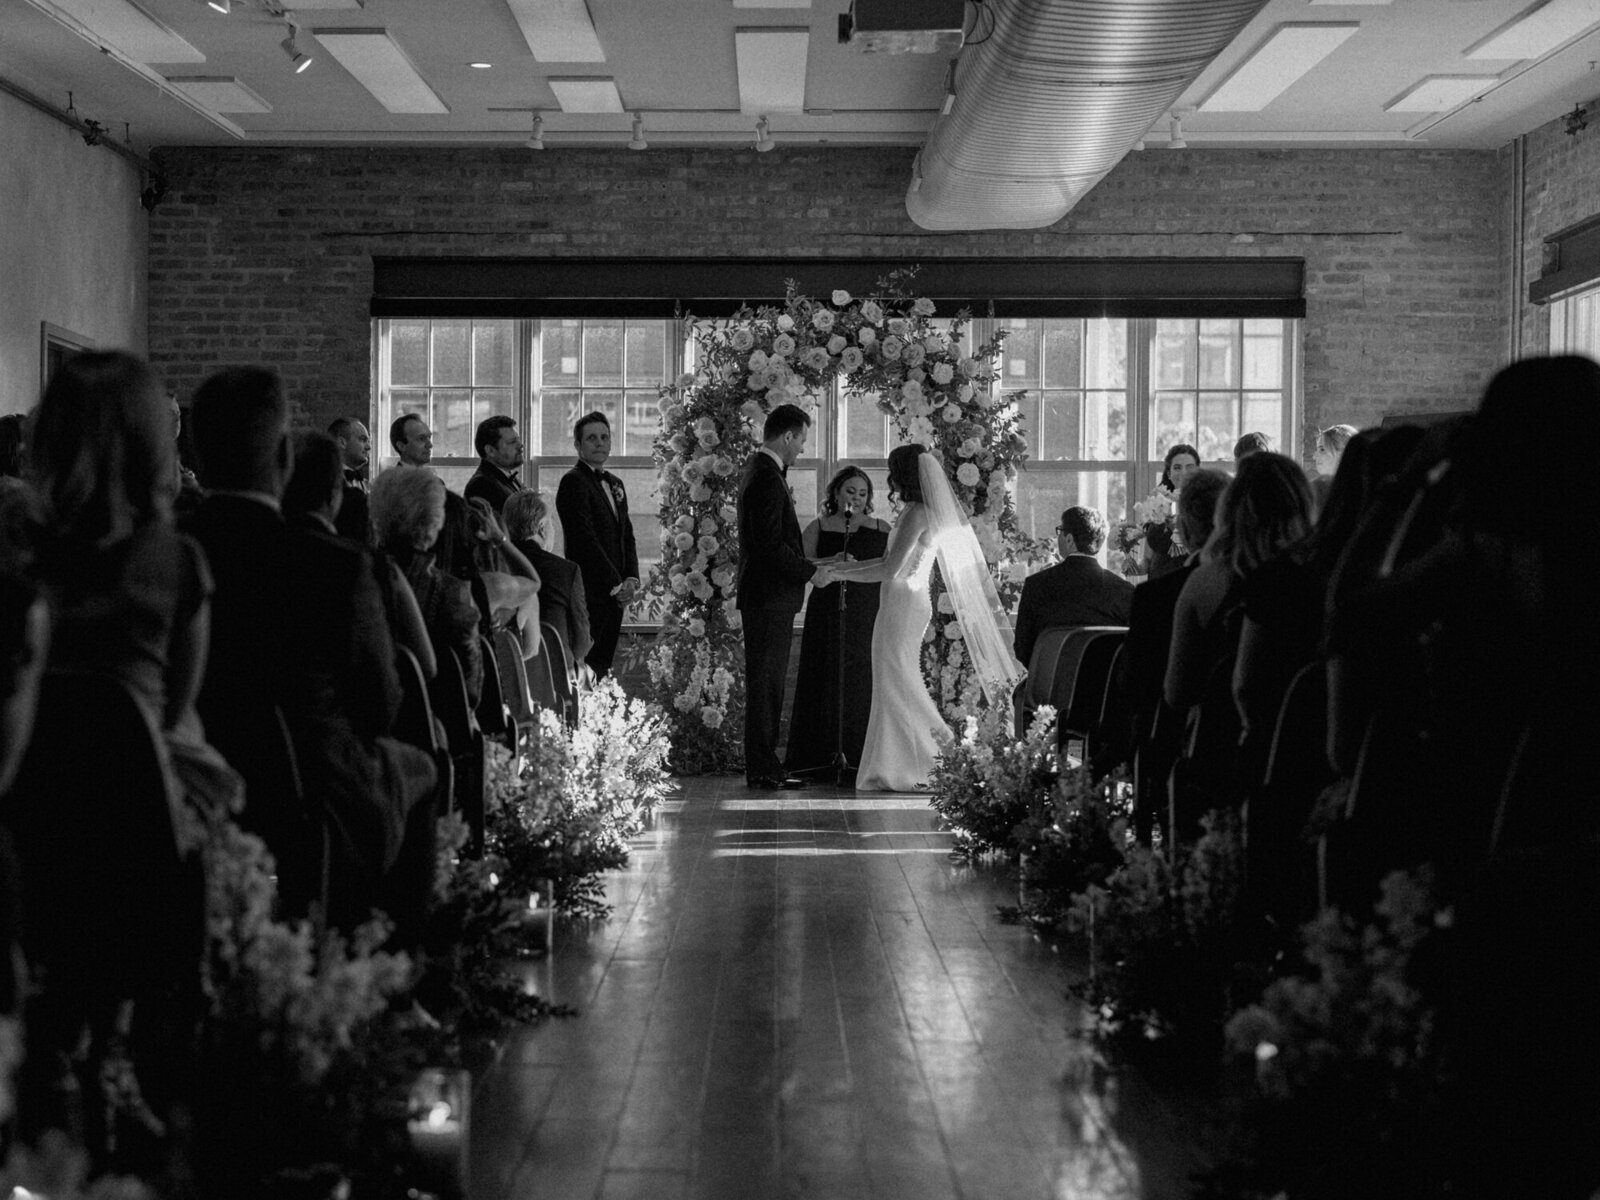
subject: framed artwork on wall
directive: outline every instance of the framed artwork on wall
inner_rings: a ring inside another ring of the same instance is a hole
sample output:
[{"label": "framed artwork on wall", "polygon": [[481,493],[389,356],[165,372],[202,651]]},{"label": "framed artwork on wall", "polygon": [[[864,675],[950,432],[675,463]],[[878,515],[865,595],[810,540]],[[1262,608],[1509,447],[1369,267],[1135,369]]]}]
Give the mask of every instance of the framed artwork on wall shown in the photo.
[{"label": "framed artwork on wall", "polygon": [[66,359],[79,352],[96,349],[96,344],[93,339],[44,320],[41,324],[40,361],[40,391],[41,395],[59,367]]}]

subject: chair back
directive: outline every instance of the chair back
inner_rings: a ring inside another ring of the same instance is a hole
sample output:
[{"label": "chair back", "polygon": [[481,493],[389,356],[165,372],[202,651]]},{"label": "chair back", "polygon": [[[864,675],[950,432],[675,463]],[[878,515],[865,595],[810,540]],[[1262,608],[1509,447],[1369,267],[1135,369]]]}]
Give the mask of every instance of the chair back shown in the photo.
[{"label": "chair back", "polygon": [[556,668],[549,643],[544,642],[541,630],[541,652],[532,659],[523,660],[531,696],[534,703],[540,707],[561,714],[563,707],[556,680]]},{"label": "chair back", "polygon": [[485,820],[484,793],[485,787],[484,734],[478,726],[468,705],[464,669],[456,651],[451,647],[442,657],[432,691],[438,698],[436,710],[447,732],[451,767],[453,804],[471,830],[473,851],[482,851]]},{"label": "chair back", "polygon": [[402,700],[393,731],[393,735],[436,756],[441,750],[427,683],[418,661],[411,649],[399,645],[396,662],[402,690]]},{"label": "chair back", "polygon": [[494,646],[502,690],[511,715],[518,725],[526,725],[533,721],[534,706],[529,677],[522,655],[522,649],[516,634],[502,628],[494,633]]},{"label": "chair back", "polygon": [[569,726],[576,726],[579,714],[579,704],[576,678],[570,652],[564,636],[558,628],[549,622],[541,622],[541,630],[545,654],[550,658],[550,667],[563,718]]},{"label": "chair back", "polygon": [[452,755],[463,753],[469,748],[478,732],[474,716],[467,698],[465,675],[459,656],[453,648],[445,647],[443,653],[437,655],[438,665],[435,677],[427,686],[429,702],[434,716],[443,727],[448,748]]},{"label": "chair back", "polygon": [[1085,626],[1074,630],[1063,644],[1054,677],[1052,700],[1058,711],[1058,729],[1062,739],[1084,737],[1090,725],[1099,715],[1103,705],[1113,659],[1123,642],[1127,631],[1125,626]]},{"label": "chair back", "polygon": [[1061,650],[1064,643],[1080,627],[1070,626],[1056,626],[1043,629],[1036,642],[1028,666],[1027,685],[1025,695],[1025,705],[1030,710],[1051,703]]},{"label": "chair back", "polygon": [[1334,773],[1326,754],[1327,713],[1327,676],[1324,662],[1316,661],[1300,669],[1292,679],[1280,707],[1262,782],[1270,790],[1315,794],[1333,780]]},{"label": "chair back", "polygon": [[480,632],[479,637],[480,651],[484,668],[484,680],[476,715],[479,728],[487,736],[501,742],[514,752],[516,744],[516,721],[511,717],[507,704],[496,652],[492,641]]},{"label": "chair back", "polygon": [[50,993],[90,1008],[161,988],[197,967],[203,944],[204,913],[203,884],[196,865],[181,858],[176,837],[177,806],[182,804],[163,736],[155,720],[123,682],[107,675],[47,673],[41,683],[34,734],[0,814],[21,853],[22,947],[31,961],[45,968]]}]

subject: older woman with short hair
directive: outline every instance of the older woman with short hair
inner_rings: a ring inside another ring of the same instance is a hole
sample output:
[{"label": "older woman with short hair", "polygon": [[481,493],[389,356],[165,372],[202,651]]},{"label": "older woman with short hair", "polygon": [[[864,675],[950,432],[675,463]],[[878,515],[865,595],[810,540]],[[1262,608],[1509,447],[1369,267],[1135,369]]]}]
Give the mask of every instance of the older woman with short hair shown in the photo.
[{"label": "older woman with short hair", "polygon": [[593,642],[582,575],[578,565],[550,551],[552,509],[542,493],[525,489],[507,498],[501,514],[513,546],[529,561],[541,581],[539,600],[543,621],[554,627],[563,636],[572,664],[582,667]]},{"label": "older woman with short hair", "polygon": [[445,486],[430,470],[401,466],[385,471],[370,488],[369,507],[377,544],[395,560],[415,596],[437,655],[442,659],[446,651],[454,651],[461,662],[470,703],[475,707],[482,693],[484,667],[479,639],[479,612],[467,583],[438,569],[431,551],[445,522]]}]

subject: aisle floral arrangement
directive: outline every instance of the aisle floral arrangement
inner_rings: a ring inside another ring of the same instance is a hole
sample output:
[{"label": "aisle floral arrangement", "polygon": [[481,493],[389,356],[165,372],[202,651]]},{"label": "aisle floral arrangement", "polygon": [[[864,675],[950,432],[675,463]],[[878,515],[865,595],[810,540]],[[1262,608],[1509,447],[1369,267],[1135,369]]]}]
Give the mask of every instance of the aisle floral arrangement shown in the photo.
[{"label": "aisle floral arrangement", "polygon": [[[672,719],[673,768],[682,774],[732,769],[741,763],[743,715],[742,651],[734,586],[738,561],[737,486],[747,458],[759,446],[764,417],[782,402],[811,408],[820,391],[838,377],[849,394],[873,396],[903,439],[922,443],[940,457],[998,579],[1017,589],[1036,548],[1023,545],[1008,487],[1026,455],[1014,398],[993,393],[1000,333],[967,356],[960,349],[966,313],[958,314],[947,330],[934,325],[935,304],[909,291],[913,273],[905,270],[881,280],[878,293],[862,299],[837,290],[825,301],[800,294],[791,283],[783,305],[743,309],[727,321],[700,325],[696,334],[696,371],[660,392],[661,424],[654,451],[661,473],[662,561],[647,584],[655,611],[665,622],[649,664],[656,697]],[[928,636],[923,665],[945,714],[957,720],[973,708],[977,689],[960,643],[960,630],[947,606],[939,606]]]}]

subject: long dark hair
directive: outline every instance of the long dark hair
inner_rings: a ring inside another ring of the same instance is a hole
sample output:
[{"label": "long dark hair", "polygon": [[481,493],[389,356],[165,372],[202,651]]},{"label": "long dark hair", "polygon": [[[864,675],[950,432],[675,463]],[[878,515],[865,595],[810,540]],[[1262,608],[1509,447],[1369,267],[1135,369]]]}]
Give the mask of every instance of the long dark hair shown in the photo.
[{"label": "long dark hair", "polygon": [[1215,529],[1204,550],[1205,560],[1225,562],[1237,577],[1244,578],[1269,559],[1306,537],[1312,524],[1312,492],[1302,467],[1286,456],[1269,451],[1258,451],[1239,461],[1237,473],[1220,500]]},{"label": "long dark hair", "polygon": [[829,516],[837,515],[840,510],[838,498],[840,489],[850,478],[859,478],[867,485],[868,497],[863,515],[870,515],[873,510],[873,499],[874,489],[871,480],[861,468],[854,466],[846,466],[836,473],[827,486],[822,507],[823,514]]},{"label": "long dark hair", "polygon": [[1194,458],[1198,468],[1203,462],[1200,453],[1194,446],[1184,443],[1172,445],[1165,454],[1162,474],[1159,482],[1161,486],[1171,490],[1173,485],[1170,476],[1170,468],[1175,458],[1181,454],[1186,454]]},{"label": "long dark hair", "polygon": [[889,489],[891,498],[907,503],[924,501],[919,476],[919,459],[926,449],[921,444],[909,443],[897,447],[888,455]]}]

